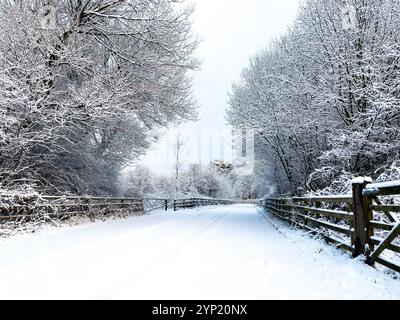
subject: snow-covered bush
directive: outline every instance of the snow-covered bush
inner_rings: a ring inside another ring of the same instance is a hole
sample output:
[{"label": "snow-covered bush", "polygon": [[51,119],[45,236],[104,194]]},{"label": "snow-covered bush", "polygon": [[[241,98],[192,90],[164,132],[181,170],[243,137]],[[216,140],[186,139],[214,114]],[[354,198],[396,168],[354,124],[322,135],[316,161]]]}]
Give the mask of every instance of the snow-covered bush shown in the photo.
[{"label": "snow-covered bush", "polygon": [[153,173],[147,168],[141,165],[137,165],[134,169],[129,171],[123,178],[122,184],[123,196],[128,198],[132,198],[141,199],[147,197],[152,194],[156,193],[155,184],[155,177]]},{"label": "snow-covered bush", "polygon": [[[384,168],[377,171],[379,175],[377,179],[377,182],[384,182],[399,181],[400,183],[400,161],[396,161],[388,168]],[[398,196],[393,196],[385,197],[381,198],[381,201],[386,204],[400,205],[400,196],[396,195]],[[398,212],[397,215],[400,220],[400,215]]]},{"label": "snow-covered bush", "polygon": [[256,199],[257,198],[257,194],[255,182],[255,179],[253,175],[242,175],[237,177],[236,181],[233,188],[234,190],[234,195],[235,199],[246,200]]},{"label": "snow-covered bush", "polygon": [[379,175],[376,181],[379,182],[398,181],[400,181],[400,160],[392,163],[390,167],[388,168],[386,167],[378,170],[375,172]]},{"label": "snow-covered bush", "polygon": [[[337,195],[348,194],[352,192],[352,181],[354,177],[351,173],[345,172],[337,172],[336,168],[330,167],[324,167],[320,169],[316,169],[310,176],[308,182],[309,190],[312,190],[312,195]],[[322,186],[327,185],[328,186],[322,189],[318,189],[318,186]]]}]

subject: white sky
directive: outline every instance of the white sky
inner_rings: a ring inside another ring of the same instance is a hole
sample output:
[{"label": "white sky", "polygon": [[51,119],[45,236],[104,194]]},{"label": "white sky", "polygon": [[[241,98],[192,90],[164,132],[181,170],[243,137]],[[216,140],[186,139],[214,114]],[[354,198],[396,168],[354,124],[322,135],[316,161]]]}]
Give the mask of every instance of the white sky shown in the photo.
[{"label": "white sky", "polygon": [[[198,56],[202,63],[201,70],[194,74],[194,93],[201,107],[200,112],[200,120],[182,125],[179,129],[186,142],[184,150],[183,160],[187,163],[201,163],[205,164],[215,159],[224,159],[232,162],[231,142],[232,138],[224,116],[228,92],[233,82],[237,81],[243,68],[248,64],[249,58],[267,45],[270,41],[286,31],[287,27],[294,21],[298,8],[298,0],[193,0],[196,6],[196,10],[193,16],[194,25],[193,29],[202,41],[197,52]],[[159,144],[154,146],[142,160],[142,163],[158,173],[169,173],[172,169],[174,163],[173,156],[173,142],[175,133],[174,129],[163,133],[163,138]]]}]

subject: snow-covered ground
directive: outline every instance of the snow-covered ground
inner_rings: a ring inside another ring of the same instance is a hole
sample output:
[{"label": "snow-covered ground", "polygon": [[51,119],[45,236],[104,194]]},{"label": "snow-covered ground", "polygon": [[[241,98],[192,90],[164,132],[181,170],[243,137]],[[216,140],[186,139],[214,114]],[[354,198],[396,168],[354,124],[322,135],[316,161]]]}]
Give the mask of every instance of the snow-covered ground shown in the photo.
[{"label": "snow-covered ground", "polygon": [[44,231],[35,235],[22,235],[9,239],[0,240],[0,299],[28,298],[45,299],[400,299],[400,280],[393,279],[383,272],[371,268],[328,245],[310,238],[299,231],[294,231],[274,218],[271,222],[262,217],[252,205],[237,205],[166,213],[160,211],[147,216]]}]

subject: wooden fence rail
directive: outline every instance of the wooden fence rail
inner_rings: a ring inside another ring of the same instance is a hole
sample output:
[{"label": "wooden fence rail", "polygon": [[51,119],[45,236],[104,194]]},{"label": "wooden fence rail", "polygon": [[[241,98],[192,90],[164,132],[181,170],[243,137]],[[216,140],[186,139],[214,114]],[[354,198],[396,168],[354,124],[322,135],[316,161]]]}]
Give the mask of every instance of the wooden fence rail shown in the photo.
[{"label": "wooden fence rail", "polygon": [[174,211],[176,211],[179,209],[186,209],[204,206],[224,205],[228,205],[240,203],[244,203],[244,201],[228,200],[222,199],[218,199],[196,198],[190,198],[188,199],[180,199],[174,200],[174,205],[173,203]]},{"label": "wooden fence rail", "polygon": [[[328,241],[352,253],[354,257],[366,255],[366,262],[370,264],[379,263],[400,273],[400,261],[395,262],[390,259],[399,259],[400,247],[400,221],[397,215],[400,211],[400,205],[396,203],[396,196],[400,196],[400,181],[381,184],[371,184],[367,179],[353,183],[353,194],[333,196],[322,196],[295,198],[273,198],[260,200],[259,204],[273,214],[282,219],[314,233],[322,234]],[[382,256],[385,251],[390,258]]]}]

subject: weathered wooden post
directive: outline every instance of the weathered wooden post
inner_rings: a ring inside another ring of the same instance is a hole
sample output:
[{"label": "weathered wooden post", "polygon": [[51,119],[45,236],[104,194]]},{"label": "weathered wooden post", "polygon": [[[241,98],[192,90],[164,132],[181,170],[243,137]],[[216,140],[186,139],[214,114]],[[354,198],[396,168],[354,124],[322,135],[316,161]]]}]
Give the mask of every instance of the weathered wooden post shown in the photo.
[{"label": "weathered wooden post", "polygon": [[176,205],[176,201],[174,198],[173,203],[173,210],[176,211],[177,211],[176,208],[177,210]]},{"label": "weathered wooden post", "polygon": [[140,213],[140,215],[143,215],[145,212],[145,201],[147,200],[143,199],[139,202],[140,209],[139,207]]},{"label": "weathered wooden post", "polygon": [[364,254],[369,254],[370,250],[373,250],[373,244],[371,238],[373,235],[373,229],[371,225],[370,226],[370,221],[373,220],[373,214],[369,207],[372,203],[371,198],[363,196],[363,192],[366,188],[367,184],[372,182],[370,179],[361,178],[354,180],[352,185],[353,191],[353,202],[354,224],[354,236],[353,240],[354,246],[354,252],[353,256],[357,257]]},{"label": "weathered wooden post", "polygon": [[163,200],[165,201],[165,211],[168,211],[168,200],[167,199]]}]

